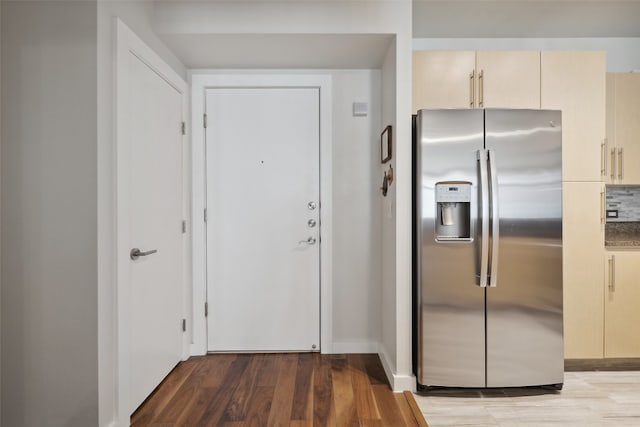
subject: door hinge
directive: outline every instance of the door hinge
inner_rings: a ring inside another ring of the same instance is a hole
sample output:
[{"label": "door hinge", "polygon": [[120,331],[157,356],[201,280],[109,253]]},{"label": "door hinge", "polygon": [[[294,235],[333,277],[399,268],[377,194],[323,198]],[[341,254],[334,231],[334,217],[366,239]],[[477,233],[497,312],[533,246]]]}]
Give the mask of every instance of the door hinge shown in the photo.
[{"label": "door hinge", "polygon": [[181,122],[181,133],[182,135],[186,135],[186,124],[183,120],[183,122]]},{"label": "door hinge", "polygon": [[205,207],[204,212],[204,222],[207,222],[207,210]]},{"label": "door hinge", "polygon": [[183,234],[186,233],[186,220],[183,220],[182,223],[182,232]]},{"label": "door hinge", "polygon": [[205,317],[208,317],[208,302],[205,302],[204,309]]},{"label": "door hinge", "polygon": [[207,127],[207,116],[206,112],[203,116],[203,125],[206,130]]},{"label": "door hinge", "polygon": [[184,317],[182,320],[182,331],[185,332],[186,332],[186,320]]}]

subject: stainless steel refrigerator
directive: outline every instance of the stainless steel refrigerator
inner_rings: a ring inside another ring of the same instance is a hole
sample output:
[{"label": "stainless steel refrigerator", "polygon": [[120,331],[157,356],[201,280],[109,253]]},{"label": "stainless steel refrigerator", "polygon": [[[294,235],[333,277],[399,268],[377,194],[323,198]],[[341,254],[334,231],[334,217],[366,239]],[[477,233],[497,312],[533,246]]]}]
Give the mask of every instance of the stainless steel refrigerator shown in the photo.
[{"label": "stainless steel refrigerator", "polygon": [[546,385],[562,388],[563,377],[562,202],[561,112],[546,110],[466,109],[462,110],[419,110],[414,120],[414,366],[419,390],[434,387],[512,387]]}]

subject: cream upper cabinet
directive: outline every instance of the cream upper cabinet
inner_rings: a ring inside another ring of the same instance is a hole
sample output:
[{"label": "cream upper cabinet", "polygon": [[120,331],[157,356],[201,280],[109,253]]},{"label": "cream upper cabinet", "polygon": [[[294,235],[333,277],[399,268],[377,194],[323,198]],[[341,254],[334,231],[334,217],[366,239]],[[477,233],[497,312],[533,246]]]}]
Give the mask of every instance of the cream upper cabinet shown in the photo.
[{"label": "cream upper cabinet", "polygon": [[604,349],[605,357],[614,358],[640,357],[640,331],[637,327],[640,323],[640,252],[630,252],[616,251],[605,254],[605,320]]},{"label": "cream upper cabinet", "polygon": [[423,108],[529,108],[536,109],[540,108],[540,51],[413,51],[413,112]]},{"label": "cream upper cabinet", "polygon": [[477,106],[481,108],[513,108],[540,109],[540,51],[478,51],[476,54]]},{"label": "cream upper cabinet", "polygon": [[606,174],[608,182],[617,183],[640,184],[640,74],[632,73],[608,73],[607,78],[607,147]]},{"label": "cream upper cabinet", "polygon": [[468,108],[473,106],[474,102],[475,51],[413,51],[413,112],[425,108]]},{"label": "cream upper cabinet", "polygon": [[541,55],[541,109],[562,109],[563,119],[563,181],[600,181],[604,179],[603,165],[605,161],[602,146],[605,136],[606,59],[604,52],[582,51],[578,52],[556,51],[543,51]]},{"label": "cream upper cabinet", "polygon": [[604,185],[599,182],[564,182],[563,187],[563,261],[564,327],[565,359],[603,358],[603,330],[604,324],[602,279],[604,275],[604,267],[602,261],[604,242]]}]

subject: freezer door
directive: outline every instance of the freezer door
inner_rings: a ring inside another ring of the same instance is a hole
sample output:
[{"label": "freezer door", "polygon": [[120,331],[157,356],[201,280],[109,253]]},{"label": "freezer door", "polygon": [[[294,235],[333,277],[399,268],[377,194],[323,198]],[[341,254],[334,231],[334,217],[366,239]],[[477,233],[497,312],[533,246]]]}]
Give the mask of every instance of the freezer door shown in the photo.
[{"label": "freezer door", "polygon": [[557,384],[563,382],[563,357],[562,224],[561,113],[557,111],[537,110],[489,110],[485,110],[486,145],[491,163],[489,170],[496,172],[492,192],[495,208],[491,212],[498,214],[492,230],[494,236],[498,236],[496,251],[491,252],[489,270],[493,272],[487,292],[487,387],[501,387]]},{"label": "freezer door", "polygon": [[[483,149],[483,110],[420,110],[417,117],[415,192],[417,212],[416,219],[418,284],[416,299],[417,346],[416,373],[419,385],[427,386],[485,387],[485,343],[484,288],[477,286],[478,264],[478,175],[478,151]],[[437,182],[471,182],[470,201],[470,223],[469,238],[465,240],[436,240],[436,221],[449,222],[448,214],[438,216],[436,205],[436,186]]]}]

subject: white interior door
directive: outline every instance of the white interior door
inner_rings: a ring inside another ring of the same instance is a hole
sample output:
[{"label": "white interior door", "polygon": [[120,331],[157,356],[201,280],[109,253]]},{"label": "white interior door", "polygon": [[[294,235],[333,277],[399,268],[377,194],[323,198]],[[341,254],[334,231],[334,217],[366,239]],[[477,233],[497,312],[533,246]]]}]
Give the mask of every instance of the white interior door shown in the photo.
[{"label": "white interior door", "polygon": [[207,239],[208,351],[306,351],[319,350],[319,273],[320,261],[319,138],[319,88],[214,88],[206,91]]},{"label": "white interior door", "polygon": [[130,273],[130,343],[131,355],[130,380],[132,408],[137,407],[153,390],[180,360],[182,351],[182,229],[182,137],[180,129],[182,118],[182,95],[163,78],[135,55],[127,54],[128,82],[126,125],[127,145],[129,149],[129,180],[128,221],[130,225],[129,249],[138,248],[141,252],[158,251],[129,261]]}]

